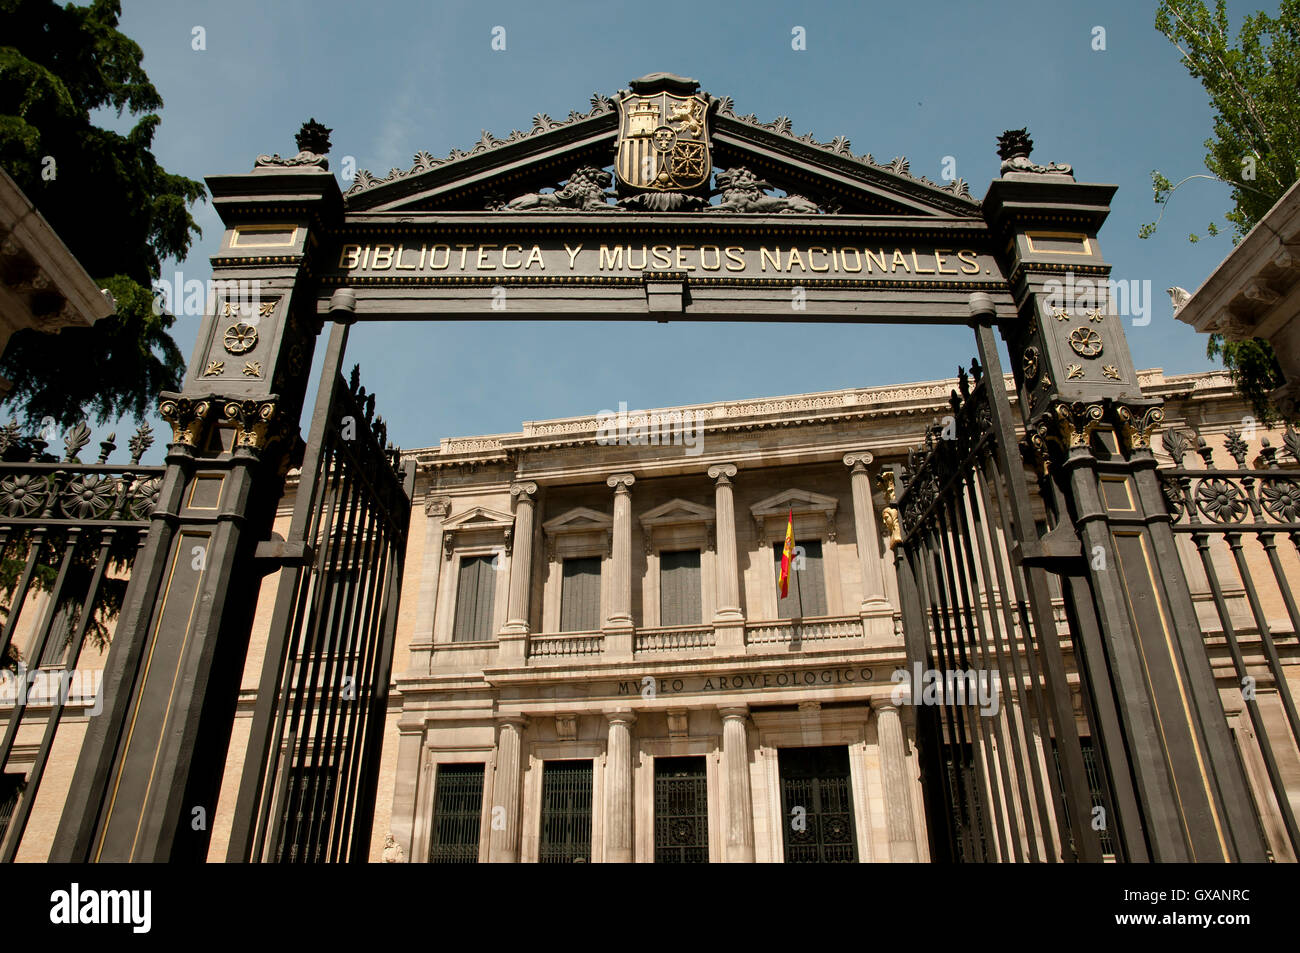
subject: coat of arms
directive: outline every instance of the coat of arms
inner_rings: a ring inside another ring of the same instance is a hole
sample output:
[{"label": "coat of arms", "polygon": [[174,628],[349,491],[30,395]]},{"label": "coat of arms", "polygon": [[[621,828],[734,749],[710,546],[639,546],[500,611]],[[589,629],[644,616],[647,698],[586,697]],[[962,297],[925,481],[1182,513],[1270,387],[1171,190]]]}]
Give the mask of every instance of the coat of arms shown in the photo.
[{"label": "coat of arms", "polygon": [[617,101],[620,120],[615,169],[620,184],[636,190],[689,192],[708,185],[712,169],[708,131],[709,99],[698,91],[698,82],[667,74],[656,74],[631,82],[631,92],[625,92]]}]

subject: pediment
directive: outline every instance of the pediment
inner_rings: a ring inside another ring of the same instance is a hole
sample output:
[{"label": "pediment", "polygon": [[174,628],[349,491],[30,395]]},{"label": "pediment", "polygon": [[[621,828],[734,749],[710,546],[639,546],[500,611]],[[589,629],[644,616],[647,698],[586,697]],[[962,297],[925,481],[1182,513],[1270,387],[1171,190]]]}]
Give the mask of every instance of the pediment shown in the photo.
[{"label": "pediment", "polygon": [[[545,113],[535,114],[531,129],[513,131],[501,139],[486,130],[470,149],[452,149],[444,159],[421,150],[408,170],[393,169],[383,178],[361,169],[345,194],[347,209],[355,213],[418,211],[478,212],[498,208],[501,215],[519,214],[502,207],[518,196],[561,188],[578,169],[612,170],[619,136],[618,98],[595,92],[586,110],[575,110],[558,122]],[[881,216],[980,218],[980,205],[960,178],[944,185],[912,174],[905,157],[879,163],[870,153],[855,154],[845,136],[819,141],[811,134],[795,135],[791,120],[783,116],[766,123],[736,112],[731,97],[708,97],[709,140],[714,174],[729,171],[744,168],[778,194],[806,199],[781,210],[787,215],[843,214]],[[609,200],[608,212],[636,215],[645,212],[625,212]],[[713,205],[725,200],[714,187]],[[756,207],[741,215],[764,214]],[[632,82],[634,88],[653,77]]]},{"label": "pediment", "polygon": [[796,514],[817,512],[826,514],[828,518],[834,515],[838,507],[838,500],[830,496],[800,489],[788,489],[751,505],[751,513],[755,520],[760,522],[769,517],[786,517],[792,509]]},{"label": "pediment", "polygon": [[612,518],[604,513],[585,507],[576,507],[543,523],[543,530],[547,535],[592,531],[609,531],[612,527]]},{"label": "pediment", "polygon": [[477,506],[443,520],[444,531],[500,530],[513,527],[514,519],[511,514],[481,506]]},{"label": "pediment", "polygon": [[675,498],[644,513],[639,520],[643,527],[649,529],[658,526],[676,525],[698,523],[714,523],[715,512],[712,508],[679,498]]}]

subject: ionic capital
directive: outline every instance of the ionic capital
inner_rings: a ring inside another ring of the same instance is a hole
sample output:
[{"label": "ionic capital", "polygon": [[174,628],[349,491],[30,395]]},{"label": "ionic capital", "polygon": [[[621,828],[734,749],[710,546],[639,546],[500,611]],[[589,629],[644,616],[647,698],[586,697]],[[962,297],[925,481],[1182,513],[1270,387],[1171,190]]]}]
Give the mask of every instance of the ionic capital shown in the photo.
[{"label": "ionic capital", "polygon": [[717,464],[709,467],[707,473],[709,478],[715,481],[716,485],[726,485],[730,484],[732,478],[736,476],[738,471],[736,465],[729,463]]},{"label": "ionic capital", "polygon": [[867,466],[873,462],[874,456],[871,452],[865,451],[858,451],[845,454],[843,458],[843,464],[851,468],[853,472],[866,472]]},{"label": "ionic capital", "polygon": [[628,493],[631,487],[635,482],[635,476],[631,473],[617,473],[608,477],[606,482],[609,487],[614,488],[616,493]]}]

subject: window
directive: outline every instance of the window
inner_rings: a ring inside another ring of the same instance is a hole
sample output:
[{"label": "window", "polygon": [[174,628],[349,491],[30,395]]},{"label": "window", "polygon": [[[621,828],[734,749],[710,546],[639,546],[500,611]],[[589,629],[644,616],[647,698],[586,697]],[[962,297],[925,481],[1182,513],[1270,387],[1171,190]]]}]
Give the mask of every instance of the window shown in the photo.
[{"label": "window", "polygon": [[702,620],[701,596],[700,549],[660,552],[660,624],[664,626],[700,624]]},{"label": "window", "polygon": [[334,779],[332,766],[289,768],[282,818],[282,832],[277,849],[276,861],[283,863],[321,863],[328,859],[327,852],[334,797]]},{"label": "window", "polygon": [[539,863],[586,863],[591,861],[592,804],[593,796],[593,766],[590,760],[546,761],[543,765],[541,819]]},{"label": "window", "polygon": [[13,814],[16,809],[25,786],[25,775],[20,773],[0,773],[0,846],[4,842]]},{"label": "window", "polygon": [[701,757],[654,758],[655,783],[654,788],[655,822],[654,833],[656,863],[708,863],[708,815],[705,759]]},{"label": "window", "polygon": [[485,767],[484,763],[466,763],[462,764],[439,764],[437,768],[432,840],[429,855],[429,863],[476,863],[478,859]]},{"label": "window", "polygon": [[585,632],[598,630],[600,626],[600,600],[601,558],[593,557],[564,559],[562,570],[561,614],[560,632]]},{"label": "window", "polygon": [[453,632],[453,641],[460,642],[489,640],[493,638],[493,609],[496,573],[494,568],[497,558],[495,554],[461,557]]},{"label": "window", "polygon": [[795,554],[790,571],[786,598],[780,599],[779,577],[784,541],[774,544],[778,602],[778,619],[826,616],[828,612],[823,564],[822,544],[820,540],[797,540]]}]

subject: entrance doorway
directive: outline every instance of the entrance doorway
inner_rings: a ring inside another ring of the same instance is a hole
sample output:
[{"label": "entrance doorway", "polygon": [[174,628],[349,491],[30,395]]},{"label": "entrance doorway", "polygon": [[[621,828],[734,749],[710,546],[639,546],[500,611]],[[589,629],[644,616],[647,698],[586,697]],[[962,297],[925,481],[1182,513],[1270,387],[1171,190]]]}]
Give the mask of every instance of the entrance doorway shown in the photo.
[{"label": "entrance doorway", "polygon": [[779,748],[778,759],[783,819],[784,857],[786,863],[855,863],[858,859],[848,750],[846,746]]}]

